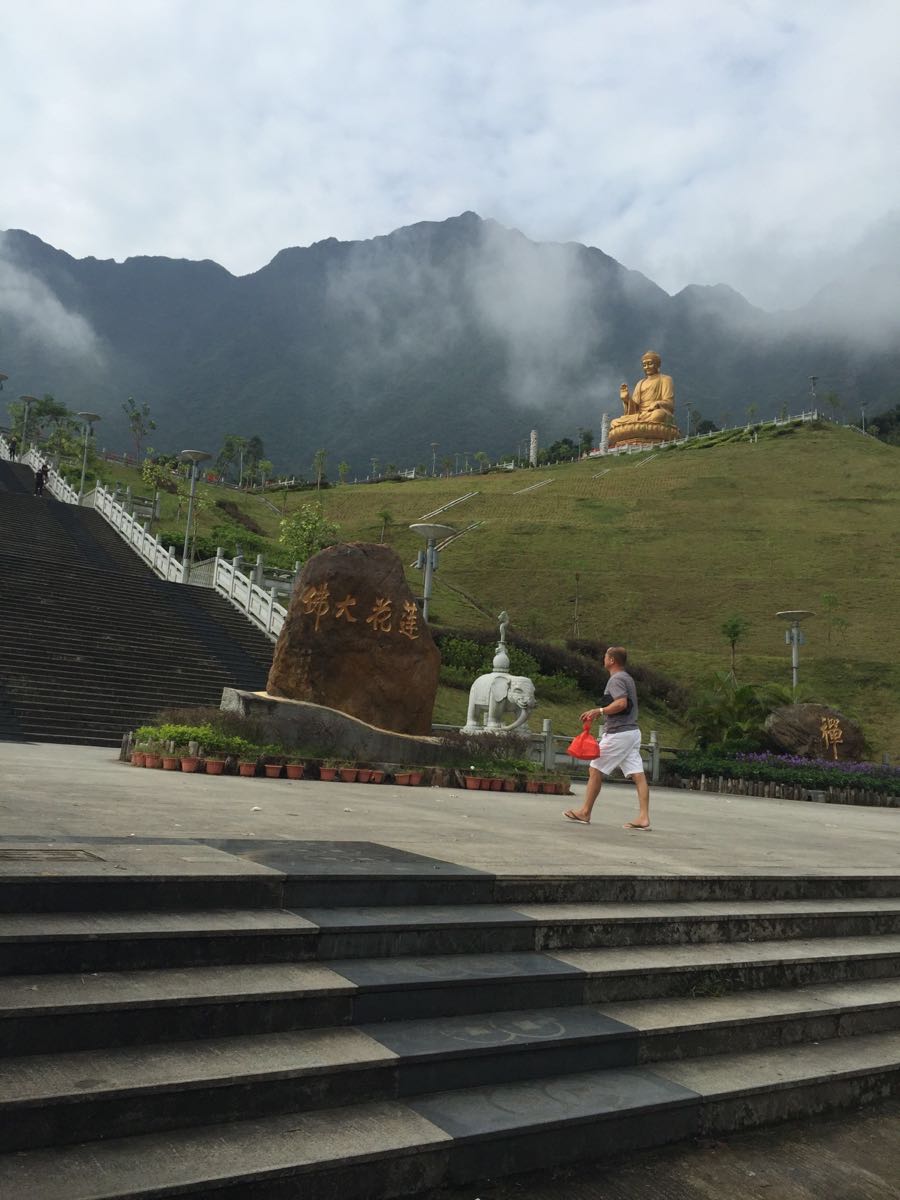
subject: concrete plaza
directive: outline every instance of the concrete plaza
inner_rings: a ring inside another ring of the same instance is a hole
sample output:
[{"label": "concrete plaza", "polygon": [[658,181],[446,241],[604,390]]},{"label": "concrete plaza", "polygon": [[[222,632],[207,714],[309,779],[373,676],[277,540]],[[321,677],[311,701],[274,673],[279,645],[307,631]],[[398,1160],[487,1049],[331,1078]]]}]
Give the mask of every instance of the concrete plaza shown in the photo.
[{"label": "concrete plaza", "polygon": [[564,821],[561,810],[580,800],[581,784],[571,798],[437,788],[217,777],[138,769],[119,762],[116,751],[88,747],[0,742],[0,841],[55,840],[76,844],[82,838],[173,840],[218,838],[372,842],[502,875],[541,874],[689,875],[706,874],[897,874],[900,863],[900,810],[740,797],[655,788],[651,800],[652,832],[636,832],[622,827],[636,812],[634,789],[628,784],[605,784],[590,827]]}]

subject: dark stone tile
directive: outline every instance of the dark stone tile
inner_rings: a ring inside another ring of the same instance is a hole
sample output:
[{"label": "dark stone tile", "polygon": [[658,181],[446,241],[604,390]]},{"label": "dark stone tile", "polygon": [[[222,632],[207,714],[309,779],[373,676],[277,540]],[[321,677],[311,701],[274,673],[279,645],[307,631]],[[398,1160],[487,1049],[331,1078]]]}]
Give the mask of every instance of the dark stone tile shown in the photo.
[{"label": "dark stone tile", "polygon": [[456,1138],[469,1139],[500,1135],[515,1130],[538,1129],[629,1113],[634,1115],[683,1106],[699,1105],[699,1097],[693,1092],[641,1068],[628,1068],[541,1079],[514,1085],[480,1088],[458,1093],[450,1092],[408,1100],[409,1107]]},{"label": "dark stone tile", "polygon": [[322,841],[272,841],[224,839],[210,840],[207,844],[295,876],[345,875],[350,877],[376,875],[410,875],[428,878],[433,874],[476,877],[494,879],[489,873],[387,846],[368,842]]},{"label": "dark stone tile", "polygon": [[363,988],[423,987],[482,982],[508,978],[572,977],[584,978],[584,973],[578,968],[542,954],[525,953],[469,956],[427,956],[418,958],[358,960],[338,960],[328,964],[331,969]]},{"label": "dark stone tile", "polygon": [[463,1017],[451,1016],[437,1020],[362,1026],[361,1031],[404,1058],[433,1057],[451,1054],[478,1054],[505,1048],[509,1050],[554,1042],[577,1042],[584,1044],[591,1040],[637,1035],[631,1026],[612,1019],[593,1009],[577,1007],[496,1012]]},{"label": "dark stone tile", "polygon": [[442,925],[452,926],[485,924],[498,925],[537,925],[536,920],[503,905],[471,905],[461,909],[457,906],[417,906],[412,912],[408,906],[392,907],[369,907],[343,906],[339,910],[316,908],[295,909],[294,913],[325,930],[355,930],[362,927],[374,929],[413,928],[429,928]]}]

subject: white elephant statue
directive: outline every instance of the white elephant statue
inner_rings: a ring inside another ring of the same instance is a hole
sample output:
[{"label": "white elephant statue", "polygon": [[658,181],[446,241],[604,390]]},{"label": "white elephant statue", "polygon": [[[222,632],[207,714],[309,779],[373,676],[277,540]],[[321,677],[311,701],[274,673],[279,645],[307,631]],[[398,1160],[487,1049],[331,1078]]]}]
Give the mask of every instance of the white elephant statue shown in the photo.
[{"label": "white elephant statue", "polygon": [[[536,703],[533,681],[528,678],[512,675],[507,672],[497,670],[479,676],[473,683],[470,690],[466,724],[461,732],[527,730],[527,720]],[[516,719],[509,725],[504,725],[501,719],[504,713],[516,713]]]}]

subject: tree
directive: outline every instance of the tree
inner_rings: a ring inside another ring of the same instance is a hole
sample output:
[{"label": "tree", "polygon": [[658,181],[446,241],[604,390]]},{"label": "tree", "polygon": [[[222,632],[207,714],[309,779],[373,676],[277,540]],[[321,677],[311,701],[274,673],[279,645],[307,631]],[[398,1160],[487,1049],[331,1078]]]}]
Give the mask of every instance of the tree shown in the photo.
[{"label": "tree", "polygon": [[720,631],[730,644],[731,658],[730,676],[732,680],[736,680],[735,666],[736,648],[737,643],[745,636],[750,627],[749,623],[742,615],[734,614],[726,619],[720,627]]},{"label": "tree", "polygon": [[581,454],[586,454],[590,452],[593,447],[593,435],[592,430],[586,429],[581,429],[579,439],[579,449]]},{"label": "tree", "polygon": [[234,434],[226,434],[220,451],[215,461],[215,469],[218,474],[225,477],[230,467],[238,466],[239,478],[239,484],[243,482],[244,459],[248,443],[248,438]]},{"label": "tree", "polygon": [[828,592],[821,595],[821,601],[826,621],[826,640],[831,643],[833,634],[842,633],[847,629],[849,623],[839,612],[840,602],[836,594]]},{"label": "tree", "polygon": [[489,463],[489,456],[482,450],[475,452],[474,456],[473,456],[479,465],[479,471],[482,472],[486,470]]},{"label": "tree", "polygon": [[719,428],[714,421],[707,418],[703,418],[698,423],[695,431],[697,435],[718,432]]},{"label": "tree", "polygon": [[393,517],[390,511],[386,509],[378,510],[377,517],[382,520],[382,525],[380,537],[380,542],[383,543],[385,539],[385,532],[387,527],[393,524]]},{"label": "tree", "polygon": [[843,407],[842,401],[837,393],[833,391],[829,391],[824,397],[824,403],[828,405],[832,412],[832,419],[836,421],[839,419],[839,415]]},{"label": "tree", "polygon": [[339,479],[342,484],[346,482],[347,477],[350,471],[350,466],[347,462],[342,460],[338,465],[337,469],[338,471]]},{"label": "tree", "polygon": [[269,459],[262,458],[255,464],[260,476],[260,485],[264,487],[273,470],[273,464]]},{"label": "tree", "polygon": [[149,403],[144,402],[141,406],[137,405],[133,397],[129,396],[121,407],[126,416],[132,441],[134,445],[136,459],[140,462],[143,442],[150,433],[156,429],[156,422],[151,419]]},{"label": "tree", "polygon": [[322,478],[324,474],[327,457],[327,451],[323,447],[315,451],[313,462],[313,471],[315,475],[317,491],[320,490]]},{"label": "tree", "polygon": [[748,417],[748,423],[752,424],[758,412],[758,407],[756,403],[751,403],[746,409],[747,419]]},{"label": "tree", "polygon": [[716,674],[713,684],[702,692],[686,714],[687,722],[700,749],[741,750],[754,750],[765,744],[764,722],[771,708],[764,695],[753,685],[738,685],[730,672]]},{"label": "tree", "polygon": [[263,443],[259,435],[253,435],[246,442],[244,453],[244,468],[245,474],[251,477],[256,473],[260,460],[264,458],[265,454]]},{"label": "tree", "polygon": [[279,540],[295,560],[303,562],[322,549],[338,541],[340,533],[339,528],[327,520],[320,504],[303,504],[289,516],[281,520]]},{"label": "tree", "polygon": [[453,467],[453,459],[451,455],[445,455],[440,459],[440,464],[444,475],[448,477]]}]

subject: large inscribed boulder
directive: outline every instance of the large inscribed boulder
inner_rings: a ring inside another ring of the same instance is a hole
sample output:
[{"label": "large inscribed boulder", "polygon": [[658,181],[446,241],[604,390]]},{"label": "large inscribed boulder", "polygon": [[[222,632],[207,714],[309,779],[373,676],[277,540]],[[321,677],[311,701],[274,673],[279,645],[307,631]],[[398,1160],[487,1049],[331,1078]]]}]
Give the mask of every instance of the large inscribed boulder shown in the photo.
[{"label": "large inscribed boulder", "polygon": [[277,643],[267,685],[267,694],[318,704],[341,711],[380,728],[410,734],[430,734],[441,657],[405,579],[400,557],[388,546],[366,543],[349,543],[329,547],[307,560],[295,587],[285,623]]},{"label": "large inscribed boulder", "polygon": [[860,728],[838,711],[822,704],[804,703],[783,706],[773,711],[766,720],[765,729],[770,738],[784,751],[804,757],[837,760],[861,761],[865,755],[865,738]]}]

